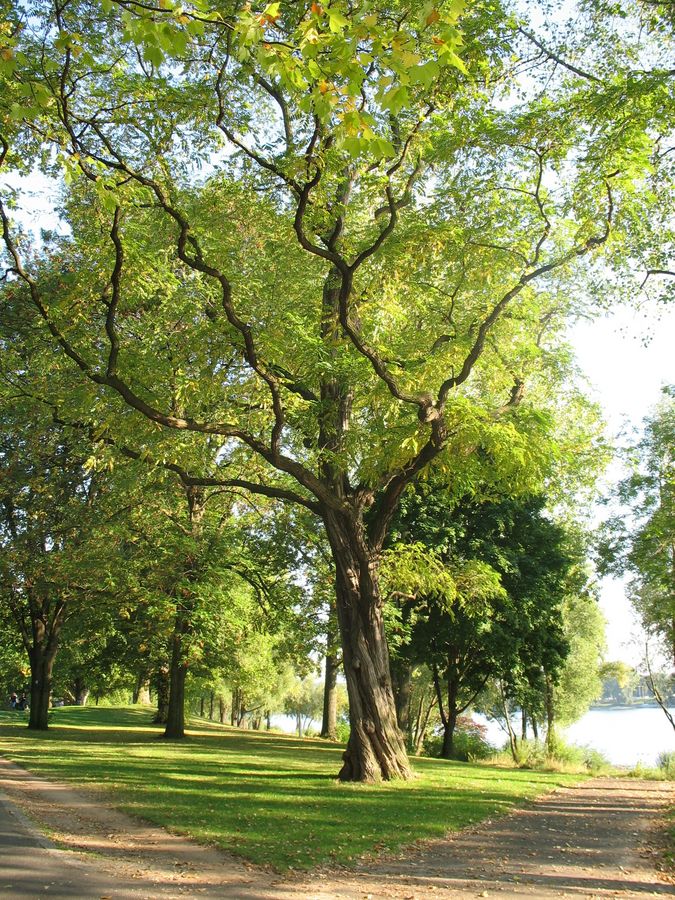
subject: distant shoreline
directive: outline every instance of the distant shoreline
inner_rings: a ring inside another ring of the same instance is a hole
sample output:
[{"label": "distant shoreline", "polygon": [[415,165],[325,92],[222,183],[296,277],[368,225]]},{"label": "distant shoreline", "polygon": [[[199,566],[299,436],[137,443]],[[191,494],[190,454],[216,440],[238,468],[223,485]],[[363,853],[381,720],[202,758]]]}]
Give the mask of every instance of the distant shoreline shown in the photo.
[{"label": "distant shoreline", "polygon": [[[591,705],[589,711],[615,711],[644,709],[660,709],[659,704],[654,700],[642,700],[631,703],[596,703]],[[675,709],[675,706],[670,704],[669,709]]]}]

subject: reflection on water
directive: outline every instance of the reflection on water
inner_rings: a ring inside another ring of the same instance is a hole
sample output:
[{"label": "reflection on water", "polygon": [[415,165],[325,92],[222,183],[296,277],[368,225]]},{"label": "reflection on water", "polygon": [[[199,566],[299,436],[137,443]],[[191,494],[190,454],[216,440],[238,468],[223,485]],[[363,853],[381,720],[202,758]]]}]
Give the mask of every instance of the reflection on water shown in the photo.
[{"label": "reflection on water", "polygon": [[[659,754],[665,751],[675,752],[675,731],[660,708],[654,707],[610,708],[590,710],[577,722],[565,730],[565,737],[569,743],[590,747],[600,752],[614,765],[631,767],[639,763],[648,766],[654,766]],[[488,722],[481,716],[475,715],[476,719],[487,725],[489,742],[501,747],[508,740],[505,732],[496,722]],[[515,732],[520,733],[520,721],[514,721]],[[675,710],[671,711],[675,718]]]}]

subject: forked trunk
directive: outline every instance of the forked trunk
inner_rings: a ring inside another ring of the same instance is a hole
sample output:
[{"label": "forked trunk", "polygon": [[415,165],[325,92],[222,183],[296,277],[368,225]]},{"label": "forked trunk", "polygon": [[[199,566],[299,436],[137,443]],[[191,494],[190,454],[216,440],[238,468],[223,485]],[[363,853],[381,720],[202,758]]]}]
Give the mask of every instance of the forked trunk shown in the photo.
[{"label": "forked trunk", "polygon": [[382,616],[382,605],[377,579],[376,555],[369,551],[359,525],[346,517],[328,515],[325,521],[336,569],[336,594],[338,618],[343,648],[343,665],[349,698],[350,736],[343,758],[344,764],[338,775],[340,780],[370,782],[412,777],[403,737],[398,727],[390,674],[389,657]]}]

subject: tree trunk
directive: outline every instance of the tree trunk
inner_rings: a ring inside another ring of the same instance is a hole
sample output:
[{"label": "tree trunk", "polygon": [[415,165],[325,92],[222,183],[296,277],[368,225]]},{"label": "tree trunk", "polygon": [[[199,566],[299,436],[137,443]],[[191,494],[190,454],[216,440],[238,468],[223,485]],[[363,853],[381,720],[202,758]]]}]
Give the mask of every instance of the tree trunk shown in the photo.
[{"label": "tree trunk", "polygon": [[504,689],[503,682],[499,681],[499,689],[505,724],[507,730],[512,757],[515,763],[519,764],[520,760],[517,738],[511,722],[510,714]]},{"label": "tree trunk", "polygon": [[525,741],[527,738],[527,721],[528,719],[526,710],[523,708],[521,708],[521,740]]},{"label": "tree trunk", "polygon": [[213,688],[210,693],[209,714],[209,721],[213,721],[214,717],[215,693]]},{"label": "tree trunk", "polygon": [[408,741],[412,746],[411,732],[410,711],[412,688],[413,665],[403,661],[398,661],[392,668],[392,677],[395,699],[398,725],[403,734],[407,737]]},{"label": "tree trunk", "polygon": [[326,636],[327,646],[327,652],[325,658],[325,673],[323,707],[322,727],[320,737],[336,741],[337,733],[337,677],[339,666],[338,657],[333,648],[335,639],[333,627],[333,611],[331,611],[331,618]]},{"label": "tree trunk", "polygon": [[[443,746],[442,744],[441,756],[446,759],[453,759],[454,747],[454,736],[458,715],[458,706],[457,702],[458,684],[456,678],[448,677],[448,710],[444,723]],[[448,670],[452,671],[452,665],[450,665]]]},{"label": "tree trunk", "polygon": [[170,739],[181,739],[185,737],[185,683],[188,666],[181,660],[180,645],[180,640],[174,636],[174,649],[169,674],[169,694],[166,725],[163,737]]},{"label": "tree trunk", "polygon": [[555,752],[555,745],[556,741],[555,734],[555,721],[553,691],[553,685],[548,673],[545,679],[545,697],[547,724],[546,746],[548,755],[553,756]]},{"label": "tree trunk", "polygon": [[164,737],[171,739],[184,739],[185,715],[185,683],[188,667],[183,657],[183,638],[189,625],[183,612],[179,607],[172,637],[172,652],[169,670],[169,692],[167,710],[167,716]]},{"label": "tree trunk", "polygon": [[79,706],[85,706],[87,702],[90,692],[85,683],[83,678],[79,677],[75,679],[74,686],[74,692],[75,704]]},{"label": "tree trunk", "polygon": [[150,693],[149,676],[146,670],[138,674],[132,697],[132,704],[150,705]]},{"label": "tree trunk", "polygon": [[153,719],[153,723],[158,724],[166,724],[168,719],[169,697],[169,671],[167,666],[163,665],[157,669],[156,676],[157,708],[157,713]]},{"label": "tree trunk", "polygon": [[219,703],[219,720],[220,724],[225,724],[225,717],[226,709],[224,699],[221,694],[218,699]]},{"label": "tree trunk", "polygon": [[201,718],[204,718],[205,714],[205,699],[203,695],[200,696],[200,701],[199,714]]},{"label": "tree trunk", "polygon": [[428,701],[425,709],[424,704],[424,696],[420,701],[414,729],[411,730],[411,743],[413,751],[417,756],[421,753],[424,739],[430,716],[435,704],[433,697]]},{"label": "tree trunk", "polygon": [[448,714],[447,721],[444,726],[443,741],[441,753],[442,758],[447,759],[452,759],[454,752],[454,733],[456,728],[457,718],[457,713],[451,709]]},{"label": "tree trunk", "polygon": [[[189,662],[187,648],[187,639],[193,632],[194,609],[195,599],[192,589],[183,587],[180,591],[181,595],[177,597],[176,613],[171,646],[171,658],[169,670],[169,696],[167,722],[164,737],[172,739],[184,739],[185,713],[185,683]],[[204,508],[204,489],[186,485],[185,489],[191,533],[196,542],[201,537]],[[186,574],[188,582],[196,581],[200,573],[200,560],[198,555],[186,559]],[[202,698],[202,716],[204,711]]]},{"label": "tree trunk", "polygon": [[56,654],[56,647],[45,650],[41,644],[35,644],[29,651],[31,670],[30,709],[28,727],[37,730],[48,730],[48,715],[52,681],[52,673],[54,661]]},{"label": "tree trunk", "polygon": [[336,603],[343,650],[343,666],[348,689],[351,733],[343,758],[344,764],[338,775],[339,780],[371,782],[412,777],[402,734],[398,727],[390,674],[389,657],[382,617],[382,601],[379,593],[376,556],[367,546],[360,523],[354,521],[347,515],[338,515],[331,511],[324,518],[336,569]]}]

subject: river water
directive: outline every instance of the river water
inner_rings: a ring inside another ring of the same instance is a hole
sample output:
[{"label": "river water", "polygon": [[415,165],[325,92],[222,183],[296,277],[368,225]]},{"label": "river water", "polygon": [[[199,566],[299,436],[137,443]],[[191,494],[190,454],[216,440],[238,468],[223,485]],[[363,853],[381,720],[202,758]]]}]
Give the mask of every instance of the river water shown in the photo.
[{"label": "river water", "polygon": [[[668,751],[675,752],[675,731],[661,709],[657,707],[592,709],[566,730],[566,737],[572,743],[597,749],[615,765],[633,766],[639,763],[649,766],[654,766],[660,753]],[[675,710],[671,709],[671,713],[675,718]]]},{"label": "river water", "polygon": [[[599,751],[614,765],[632,767],[639,763],[648,766],[654,766],[660,753],[668,751],[675,752],[675,731],[660,708],[656,707],[623,708],[591,709],[581,719],[565,730],[564,734],[567,742],[581,746],[587,746]],[[499,747],[505,744],[506,734],[496,722],[488,722],[488,739]],[[514,726],[519,734],[519,722],[514,722]],[[670,711],[675,716],[675,708]]]},{"label": "river water", "polygon": [[[590,709],[581,719],[565,730],[564,735],[567,742],[580,746],[587,746],[599,751],[614,765],[632,767],[639,763],[650,767],[656,765],[658,755],[665,751],[675,752],[675,731],[660,708],[655,707]],[[497,747],[503,747],[507,740],[506,732],[499,724],[476,714],[475,718],[487,727],[487,739]],[[295,719],[287,716],[274,716],[271,724],[291,733],[295,730]],[[520,721],[514,720],[514,729],[520,734]],[[316,732],[321,724],[315,721],[311,726]],[[675,718],[675,708],[670,711]]]}]

